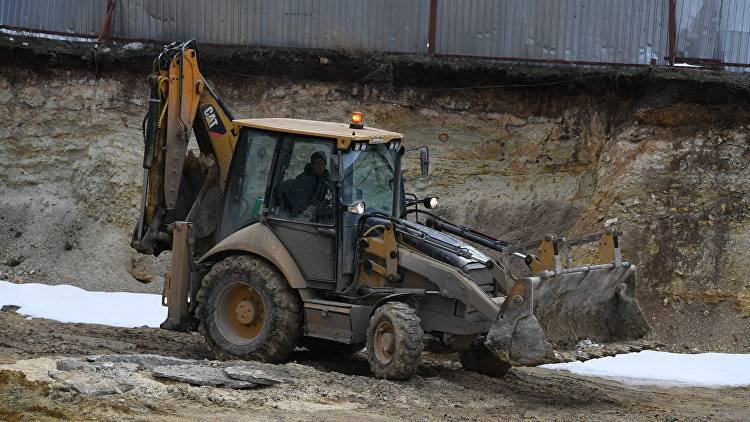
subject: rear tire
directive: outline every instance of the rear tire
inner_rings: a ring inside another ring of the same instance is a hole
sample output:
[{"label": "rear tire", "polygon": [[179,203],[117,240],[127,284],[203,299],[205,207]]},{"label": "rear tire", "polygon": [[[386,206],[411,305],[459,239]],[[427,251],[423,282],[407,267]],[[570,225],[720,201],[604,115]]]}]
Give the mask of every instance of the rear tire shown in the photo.
[{"label": "rear tire", "polygon": [[200,330],[209,346],[220,359],[240,358],[275,363],[286,362],[301,338],[302,328],[301,301],[297,292],[289,286],[285,278],[271,265],[258,257],[248,256],[231,256],[215,264],[202,281],[202,285],[197,295],[198,305],[196,313],[200,321]]},{"label": "rear tire", "polygon": [[367,333],[367,357],[374,377],[395,380],[407,380],[416,372],[421,359],[421,354],[424,348],[423,338],[423,330],[421,326],[421,321],[415,309],[401,302],[388,302],[376,309],[370,320]]},{"label": "rear tire", "polygon": [[502,360],[480,342],[476,342],[467,348],[459,351],[460,361],[465,370],[475,372],[495,378],[500,378],[505,376],[511,366],[508,362]]}]

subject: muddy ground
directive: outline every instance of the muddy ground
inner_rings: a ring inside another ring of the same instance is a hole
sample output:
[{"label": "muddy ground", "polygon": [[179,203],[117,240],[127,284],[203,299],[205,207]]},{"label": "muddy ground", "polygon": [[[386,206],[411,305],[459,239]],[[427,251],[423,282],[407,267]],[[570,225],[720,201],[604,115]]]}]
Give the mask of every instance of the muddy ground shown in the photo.
[{"label": "muddy ground", "polygon": [[[624,233],[624,255],[641,269],[638,297],[654,329],[653,337],[672,351],[750,352],[750,276],[744,264],[750,260],[750,136],[750,79],[708,71],[674,72],[656,69],[552,69],[469,61],[385,56],[359,51],[308,52],[205,48],[203,69],[238,117],[293,117],[344,122],[352,109],[364,111],[367,124],[403,132],[408,146],[429,145],[432,162],[431,175],[417,178],[416,155],[407,157],[407,184],[414,192],[440,196],[440,214],[514,243],[555,233],[573,236],[600,230],[607,219],[616,218]],[[143,257],[128,248],[140,192],[141,121],[147,102],[145,79],[154,50],[93,52],[90,46],[42,43],[0,36],[0,255],[0,280],[75,285],[92,290],[160,292],[169,256]],[[234,395],[210,388],[173,387],[174,397],[89,398],[27,382],[8,372],[0,372],[0,396],[11,400],[0,404],[0,419],[11,419],[18,408],[22,416],[131,419],[202,417],[209,420],[218,416],[258,419],[382,418],[439,419],[650,419],[663,420],[748,419],[749,389],[668,389],[627,385],[537,369],[513,369],[506,379],[496,380],[462,371],[457,365],[431,356],[412,382],[394,383],[369,379],[363,359],[317,363],[299,354],[300,391],[276,387]],[[0,363],[37,358],[20,366],[43,370],[53,356],[145,352],[196,358],[211,357],[198,336],[169,333],[153,329],[124,329],[23,319],[0,312]]]},{"label": "muddy ground", "polygon": [[[374,379],[368,376],[368,366],[363,356],[342,359],[314,360],[302,349],[294,357],[294,362],[283,366],[294,376],[294,383],[243,391],[171,383],[109,396],[93,397],[50,387],[47,373],[56,363],[51,357],[127,353],[149,353],[188,358],[211,357],[199,336],[145,328],[128,329],[82,324],[65,324],[41,319],[29,320],[10,312],[0,312],[0,364],[16,364],[0,367],[0,419],[13,419],[13,415],[23,415],[21,419],[49,418],[131,420],[214,420],[228,418],[239,420],[521,420],[747,420],[750,416],[750,388],[675,388],[629,385],[614,381],[580,376],[538,368],[514,368],[501,380],[462,370],[453,356],[427,355],[416,376],[408,382],[393,382]],[[14,370],[22,370],[33,381],[29,381]]]}]

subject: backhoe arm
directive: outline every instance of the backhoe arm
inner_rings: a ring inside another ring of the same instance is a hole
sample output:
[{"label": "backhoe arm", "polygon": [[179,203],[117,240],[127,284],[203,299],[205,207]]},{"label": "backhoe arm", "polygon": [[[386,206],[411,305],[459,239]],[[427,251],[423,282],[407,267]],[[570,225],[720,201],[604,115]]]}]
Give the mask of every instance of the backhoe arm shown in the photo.
[{"label": "backhoe arm", "polygon": [[[169,44],[154,62],[153,72],[148,79],[150,87],[149,107],[143,125],[144,138],[143,181],[139,219],[134,231],[131,246],[142,253],[158,255],[162,251],[171,248],[171,223],[178,221],[190,221],[194,223],[195,236],[211,243],[218,218],[220,194],[223,190],[238,132],[232,121],[232,114],[200,72],[195,41]],[[188,149],[191,129],[194,133],[200,153],[197,157],[193,151]]]}]

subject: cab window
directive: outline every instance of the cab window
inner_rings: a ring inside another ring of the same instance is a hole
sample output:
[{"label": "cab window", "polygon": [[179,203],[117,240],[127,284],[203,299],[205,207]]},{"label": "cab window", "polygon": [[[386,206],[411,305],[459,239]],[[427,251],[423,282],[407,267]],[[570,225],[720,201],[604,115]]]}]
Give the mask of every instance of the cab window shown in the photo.
[{"label": "cab window", "polygon": [[367,212],[379,212],[391,215],[393,200],[394,171],[396,150],[388,148],[384,145],[371,145],[367,148],[362,150],[350,151],[343,155],[343,182],[342,200],[346,204],[364,200]]},{"label": "cab window", "polygon": [[284,139],[280,149],[276,173],[272,190],[272,201],[269,216],[288,220],[329,225],[333,224],[334,220],[333,211],[335,202],[328,167],[329,159],[333,150],[333,142],[328,140],[305,139],[301,137],[294,136]]},{"label": "cab window", "polygon": [[272,166],[277,139],[273,134],[257,131],[246,130],[238,140],[228,181],[221,221],[220,235],[222,239],[240,229],[258,221],[265,202],[266,190]]}]

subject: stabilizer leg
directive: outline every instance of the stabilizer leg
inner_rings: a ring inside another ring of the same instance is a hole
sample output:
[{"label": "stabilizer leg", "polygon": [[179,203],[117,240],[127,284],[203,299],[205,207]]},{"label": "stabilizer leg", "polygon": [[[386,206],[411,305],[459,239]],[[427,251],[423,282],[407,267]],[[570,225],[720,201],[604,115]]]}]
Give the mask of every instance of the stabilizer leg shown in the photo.
[{"label": "stabilizer leg", "polygon": [[171,272],[165,276],[164,292],[162,296],[162,306],[168,306],[167,318],[160,326],[161,328],[174,331],[190,331],[190,315],[188,297],[190,293],[190,283],[192,258],[191,223],[185,222],[174,222],[173,227],[173,238]]}]

